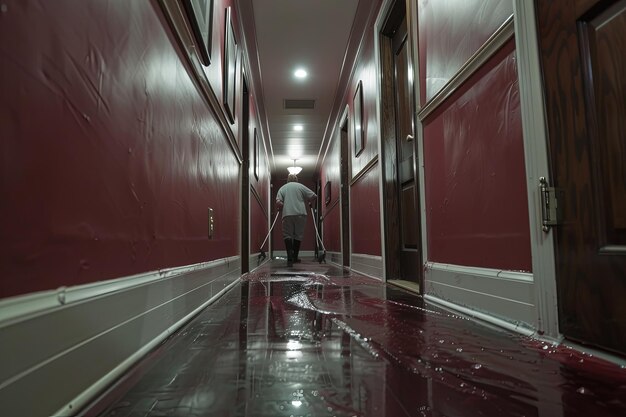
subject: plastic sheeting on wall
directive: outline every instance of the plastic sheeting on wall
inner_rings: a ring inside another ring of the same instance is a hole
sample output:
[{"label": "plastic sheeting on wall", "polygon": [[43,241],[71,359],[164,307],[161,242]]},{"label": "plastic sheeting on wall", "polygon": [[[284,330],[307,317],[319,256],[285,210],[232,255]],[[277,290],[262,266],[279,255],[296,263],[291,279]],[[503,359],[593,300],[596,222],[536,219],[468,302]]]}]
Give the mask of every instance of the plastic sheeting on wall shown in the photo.
[{"label": "plastic sheeting on wall", "polygon": [[511,41],[499,52],[434,114],[425,123],[424,134],[425,184],[428,227],[428,261],[511,270],[531,271],[530,237],[519,94],[513,41]]},{"label": "plastic sheeting on wall", "polygon": [[513,13],[511,0],[420,0],[418,12],[419,30],[421,104],[431,99],[458,71],[467,61],[506,20]]},{"label": "plastic sheeting on wall", "polygon": [[[88,0],[79,2],[5,1],[0,28],[2,75],[0,89],[3,93],[0,130],[2,159],[0,193],[1,297],[113,278],[164,268],[192,264],[236,255],[238,251],[239,164],[227,142],[224,131],[206,105],[190,77],[156,2],[115,2]],[[208,207],[214,208],[216,226],[214,238],[208,240]]]},{"label": "plastic sheeting on wall", "polygon": [[381,245],[380,204],[379,175],[379,164],[376,164],[357,181],[351,186],[350,193],[351,229],[351,246],[353,254],[365,254],[378,256],[382,256]]}]

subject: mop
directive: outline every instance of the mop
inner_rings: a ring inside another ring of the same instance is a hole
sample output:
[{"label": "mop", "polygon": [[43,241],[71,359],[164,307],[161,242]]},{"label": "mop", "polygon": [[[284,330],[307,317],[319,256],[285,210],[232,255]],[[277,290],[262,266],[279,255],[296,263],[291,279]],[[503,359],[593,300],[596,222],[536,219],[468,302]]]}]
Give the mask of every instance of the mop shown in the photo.
[{"label": "mop", "polygon": [[258,264],[260,264],[266,257],[266,255],[262,248],[269,237],[272,231],[280,213],[280,211],[278,211],[274,220],[266,237],[260,247],[260,252],[258,256],[257,263]]},{"label": "mop", "polygon": [[323,263],[321,262],[326,263],[326,251],[322,240],[320,236],[318,231],[314,213],[313,211],[313,207],[311,207],[311,211],[312,215],[317,238],[322,248],[322,251],[320,255],[318,252],[318,260],[320,264]]}]

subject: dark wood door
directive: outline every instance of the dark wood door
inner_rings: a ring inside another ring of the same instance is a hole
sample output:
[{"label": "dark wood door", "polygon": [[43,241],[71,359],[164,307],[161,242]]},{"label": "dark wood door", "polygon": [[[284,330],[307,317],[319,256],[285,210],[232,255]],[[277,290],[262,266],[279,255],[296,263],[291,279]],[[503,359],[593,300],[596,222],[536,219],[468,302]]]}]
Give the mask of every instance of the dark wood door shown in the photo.
[{"label": "dark wood door", "polygon": [[381,151],[383,187],[386,275],[388,280],[407,280],[422,283],[420,225],[418,203],[418,184],[415,173],[415,148],[413,114],[413,84],[409,75],[411,66],[410,49],[408,39],[405,2],[397,0],[392,7],[380,35],[382,79],[382,95],[381,99],[382,117],[381,126],[382,136]]},{"label": "dark wood door", "polygon": [[409,76],[411,69],[406,17],[404,18],[392,38],[392,45],[394,53],[394,91],[396,112],[395,131],[397,166],[397,174],[398,204],[400,224],[399,245],[400,279],[412,281],[417,281],[419,268],[418,252],[419,236],[418,232],[417,185],[415,173],[415,151],[412,90],[413,86]]},{"label": "dark wood door", "polygon": [[557,279],[560,330],[568,338],[626,355],[626,60],[626,1],[570,0],[537,0],[536,7],[541,61],[544,80],[551,168],[554,185],[563,189],[564,195],[559,204],[563,210],[562,224],[553,229],[555,234]]},{"label": "dark wood door", "polygon": [[340,140],[341,176],[341,202],[342,246],[342,252],[343,266],[350,267],[350,223],[349,192],[350,174],[349,163],[350,159],[348,135],[348,120],[347,116],[341,127]]},{"label": "dark wood door", "polygon": [[250,214],[250,196],[251,190],[249,169],[250,163],[250,148],[249,133],[250,125],[249,92],[246,80],[244,77],[243,86],[243,96],[242,125],[243,127],[241,149],[242,149],[243,162],[241,165],[241,225],[241,240],[240,238],[241,245],[240,249],[241,253],[241,273],[249,272],[250,268],[249,262],[250,246]]}]

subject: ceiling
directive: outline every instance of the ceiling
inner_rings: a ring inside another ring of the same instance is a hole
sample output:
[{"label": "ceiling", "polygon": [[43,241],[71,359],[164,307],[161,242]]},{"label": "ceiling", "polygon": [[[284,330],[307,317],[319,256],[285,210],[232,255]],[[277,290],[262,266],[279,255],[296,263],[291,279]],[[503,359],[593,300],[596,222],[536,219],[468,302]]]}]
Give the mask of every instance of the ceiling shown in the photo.
[{"label": "ceiling", "polygon": [[[296,164],[303,168],[300,177],[312,177],[323,156],[323,148],[331,133],[327,131],[330,117],[341,104],[341,98],[336,100],[336,93],[345,88],[350,76],[350,71],[372,6],[373,0],[238,0],[238,6],[248,53],[256,98],[260,108],[260,118],[268,124],[264,132],[273,176],[279,178],[287,175],[287,167],[295,164],[293,159],[297,158]],[[285,100],[315,100],[314,108],[285,108]],[[298,68],[306,69],[308,76],[304,79],[297,79],[293,72]],[[294,125],[302,125],[303,131],[294,131]]]}]

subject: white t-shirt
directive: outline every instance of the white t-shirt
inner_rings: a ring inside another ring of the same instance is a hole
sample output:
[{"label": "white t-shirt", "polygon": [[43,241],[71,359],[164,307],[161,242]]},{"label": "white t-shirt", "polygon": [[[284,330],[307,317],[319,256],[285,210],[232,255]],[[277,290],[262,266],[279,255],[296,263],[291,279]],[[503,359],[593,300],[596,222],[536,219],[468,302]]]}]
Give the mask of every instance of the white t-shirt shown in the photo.
[{"label": "white t-shirt", "polygon": [[307,203],[317,195],[307,187],[297,182],[289,182],[280,188],[277,194],[277,200],[283,202],[282,217],[288,216],[307,215]]}]

